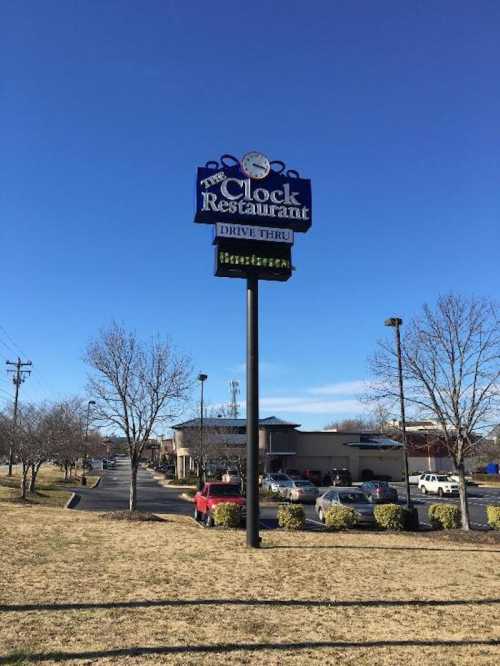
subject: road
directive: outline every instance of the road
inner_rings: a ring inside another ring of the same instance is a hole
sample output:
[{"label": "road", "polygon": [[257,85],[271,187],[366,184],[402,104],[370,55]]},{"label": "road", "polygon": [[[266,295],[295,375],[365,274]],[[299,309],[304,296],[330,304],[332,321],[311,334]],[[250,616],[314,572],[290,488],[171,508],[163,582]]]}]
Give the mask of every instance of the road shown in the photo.
[{"label": "road", "polygon": [[[117,457],[116,468],[104,470],[102,480],[96,488],[80,487],[74,489],[81,498],[74,509],[89,511],[112,511],[128,509],[130,474],[130,463],[127,457]],[[180,490],[163,487],[155,480],[150,472],[140,468],[138,474],[138,510],[154,513],[171,513],[187,515],[191,515],[193,506],[189,503],[178,498]]]},{"label": "road", "polygon": [[[130,465],[127,457],[118,457],[115,469],[104,471],[102,480],[96,489],[84,487],[74,488],[81,498],[75,509],[79,510],[98,511],[124,510],[128,508]],[[153,477],[150,471],[140,468],[138,474],[138,509],[154,513],[167,513],[185,515],[192,515],[192,504],[179,498],[180,489],[162,487]],[[500,488],[473,488],[469,488],[469,503],[472,526],[486,528],[486,508],[488,504],[500,505]],[[435,496],[423,496],[412,485],[411,496],[418,511],[421,524],[428,525],[427,509],[430,504],[443,502],[458,504],[458,498],[439,498]],[[260,506],[261,527],[268,530],[277,527],[277,506]],[[313,505],[305,505],[307,524],[310,529],[320,529],[321,525],[316,516]],[[401,504],[407,501],[403,484],[393,483],[398,490]]]}]

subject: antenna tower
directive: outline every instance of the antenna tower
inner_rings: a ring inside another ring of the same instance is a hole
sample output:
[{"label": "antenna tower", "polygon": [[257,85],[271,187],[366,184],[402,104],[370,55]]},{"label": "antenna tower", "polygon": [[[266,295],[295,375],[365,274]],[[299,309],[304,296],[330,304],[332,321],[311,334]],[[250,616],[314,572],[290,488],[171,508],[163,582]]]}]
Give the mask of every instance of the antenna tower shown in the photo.
[{"label": "antenna tower", "polygon": [[231,380],[229,383],[230,392],[229,415],[232,418],[238,418],[239,414],[239,403],[238,401],[240,393],[239,382],[238,380]]}]

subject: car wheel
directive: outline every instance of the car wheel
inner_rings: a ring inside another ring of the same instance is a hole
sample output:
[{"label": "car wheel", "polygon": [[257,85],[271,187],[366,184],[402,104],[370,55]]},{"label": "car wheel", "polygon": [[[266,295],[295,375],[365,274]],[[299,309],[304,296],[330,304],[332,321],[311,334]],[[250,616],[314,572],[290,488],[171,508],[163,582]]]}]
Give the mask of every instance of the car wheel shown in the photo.
[{"label": "car wheel", "polygon": [[427,492],[426,488],[425,486],[421,486],[421,493],[425,495]]},{"label": "car wheel", "polygon": [[443,490],[442,488],[438,488],[438,495],[441,499],[443,496]]},{"label": "car wheel", "polygon": [[209,528],[211,528],[215,525],[213,516],[209,513],[207,513],[206,520],[206,526]]},{"label": "car wheel", "polygon": [[318,515],[320,522],[324,523],[325,521],[325,517],[322,509],[320,508],[318,512]]}]

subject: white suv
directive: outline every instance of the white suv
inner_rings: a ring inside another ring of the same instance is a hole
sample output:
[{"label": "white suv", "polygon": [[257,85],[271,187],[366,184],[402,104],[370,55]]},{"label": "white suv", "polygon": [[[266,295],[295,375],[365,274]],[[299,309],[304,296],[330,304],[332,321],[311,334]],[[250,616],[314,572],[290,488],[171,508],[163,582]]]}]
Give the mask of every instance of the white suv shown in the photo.
[{"label": "white suv", "polygon": [[421,477],[418,483],[418,489],[424,494],[429,493],[433,493],[437,494],[441,497],[445,495],[458,495],[459,490],[459,486],[446,475],[430,474],[426,474]]}]

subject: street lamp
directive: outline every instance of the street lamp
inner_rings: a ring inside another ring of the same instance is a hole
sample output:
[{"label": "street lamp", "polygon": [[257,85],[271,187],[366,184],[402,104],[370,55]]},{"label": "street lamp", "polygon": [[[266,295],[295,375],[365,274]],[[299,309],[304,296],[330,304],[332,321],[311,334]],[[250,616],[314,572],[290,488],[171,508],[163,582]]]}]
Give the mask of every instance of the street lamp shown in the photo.
[{"label": "street lamp", "polygon": [[91,400],[92,401],[88,401],[87,407],[86,420],[85,436],[84,453],[82,467],[82,471],[81,484],[82,486],[86,485],[87,481],[86,477],[85,472],[87,461],[87,453],[88,433],[89,423],[90,409],[91,405],[96,405],[95,401]]},{"label": "street lamp", "polygon": [[412,503],[410,495],[409,473],[408,456],[408,451],[406,433],[405,407],[404,402],[403,380],[402,363],[400,328],[403,322],[401,318],[393,317],[385,320],[384,325],[395,328],[396,347],[398,362],[398,371],[400,402],[402,438],[405,470],[406,494],[407,498],[406,505],[408,509],[412,509]]},{"label": "street lamp", "polygon": [[200,446],[198,466],[198,482],[199,490],[201,490],[203,486],[204,480],[204,461],[203,438],[203,411],[204,389],[204,383],[208,378],[207,374],[200,373],[197,378],[201,385],[200,413]]}]

